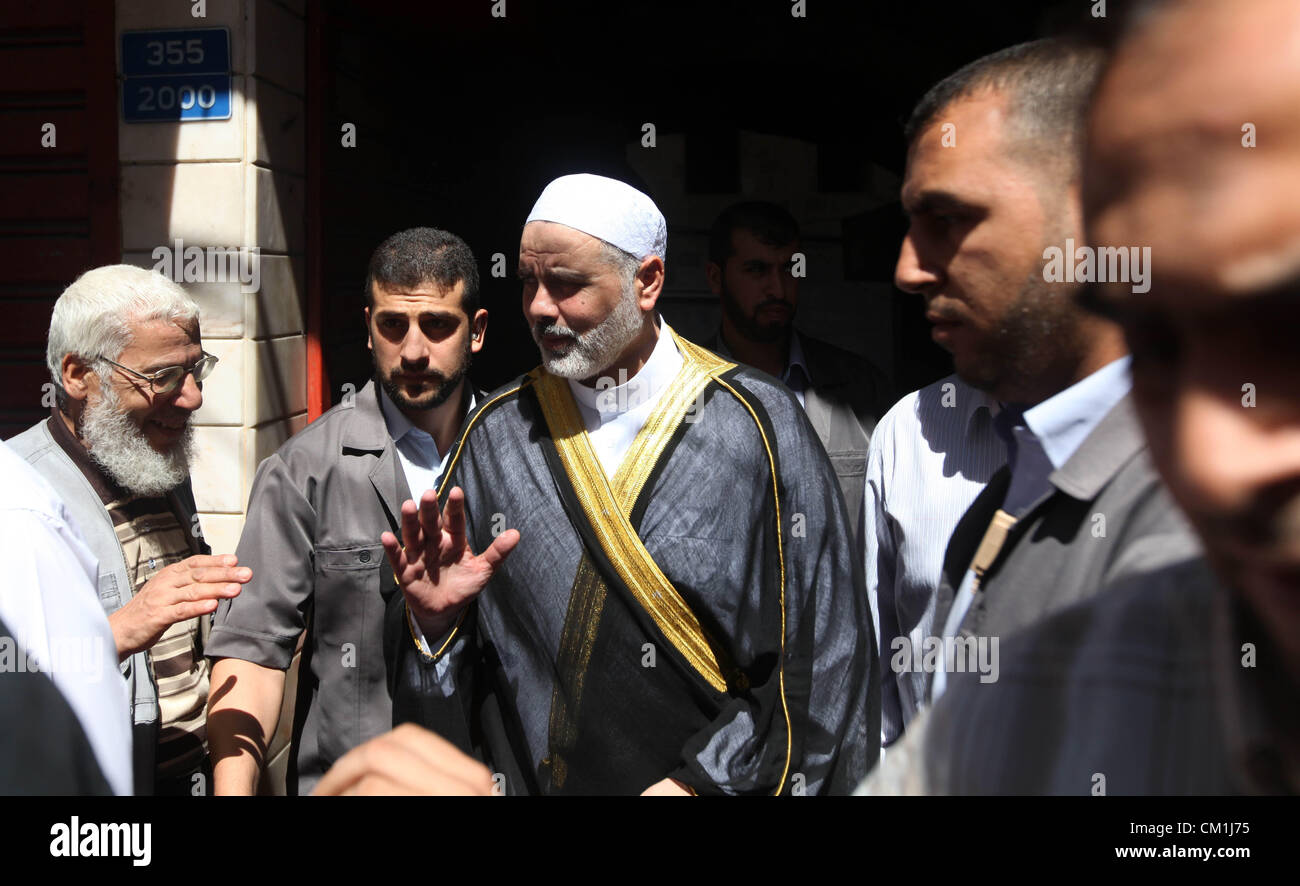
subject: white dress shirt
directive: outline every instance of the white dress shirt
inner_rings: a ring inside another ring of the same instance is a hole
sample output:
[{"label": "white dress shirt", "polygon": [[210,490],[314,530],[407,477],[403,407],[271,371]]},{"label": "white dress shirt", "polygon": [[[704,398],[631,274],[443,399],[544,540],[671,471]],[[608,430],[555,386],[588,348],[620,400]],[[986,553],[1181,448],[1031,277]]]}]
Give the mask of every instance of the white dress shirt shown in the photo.
[{"label": "white dress shirt", "polygon": [[97,592],[98,562],[85,545],[66,508],[44,479],[6,445],[0,445],[0,561],[6,565],[4,580],[0,582],[0,616],[16,636],[6,638],[7,654],[22,658],[21,666],[48,674],[77,717],[106,781],[117,796],[133,794],[130,698],[118,665],[116,644]]},{"label": "white dress shirt", "polygon": [[605,378],[594,389],[570,378],[568,382],[596,454],[607,476],[612,479],[632,442],[682,367],[684,360],[673,343],[668,325],[661,318],[658,340],[648,360],[635,375],[619,384],[622,379]]},{"label": "white dress shirt", "polygon": [[893,743],[916,714],[925,696],[926,674],[919,672],[890,670],[894,639],[902,636],[917,650],[933,632],[936,599],[946,548],[957,523],[1006,458],[1005,446],[993,430],[992,418],[998,407],[992,397],[971,387],[953,375],[905,396],[879,420],[868,448],[861,532],[866,583],[884,675],[882,694],[882,745]]},{"label": "white dress shirt", "polygon": [[[451,453],[451,447],[444,453],[440,453],[432,435],[413,425],[395,404],[381,385],[379,389],[381,410],[388,433],[393,440],[396,453],[407,481],[412,500],[418,503],[425,490],[432,489],[436,492]],[[419,642],[424,648],[428,648],[428,642],[422,630],[412,621],[413,629]],[[476,400],[472,389],[467,382],[469,401],[466,414],[475,408]]]}]

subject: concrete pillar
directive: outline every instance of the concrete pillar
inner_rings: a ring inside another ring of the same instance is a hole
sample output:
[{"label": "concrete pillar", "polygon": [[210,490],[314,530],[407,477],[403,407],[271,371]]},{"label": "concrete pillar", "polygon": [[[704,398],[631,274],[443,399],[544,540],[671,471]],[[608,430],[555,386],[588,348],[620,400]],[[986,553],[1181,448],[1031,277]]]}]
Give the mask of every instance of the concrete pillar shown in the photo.
[{"label": "concrete pillar", "polygon": [[207,0],[203,19],[192,16],[193,4],[174,0],[120,0],[117,5],[118,46],[123,30],[226,27],[231,32],[232,104],[230,120],[119,125],[123,261],[150,268],[159,264],[158,247],[238,248],[257,249],[258,277],[252,284],[237,280],[180,281],[201,305],[204,348],[221,360],[204,387],[204,405],[196,416],[199,456],[192,475],[204,533],[215,552],[234,551],[256,466],[306,422],[306,358],[303,316],[305,228],[304,47],[303,3],[268,0]]},{"label": "concrete pillar", "polygon": [[[305,270],[305,15],[302,0],[205,0],[203,17],[195,17],[196,4],[182,0],[118,0],[116,7],[117,47],[122,31],[224,27],[229,29],[232,79],[230,120],[120,124],[122,261],[146,267],[158,266],[160,247],[174,252],[177,239],[187,247],[257,250],[257,270],[252,279],[180,281],[200,304],[203,347],[221,360],[204,387],[204,405],[195,417],[198,457],[191,474],[204,535],[215,553],[234,552],[242,529],[249,491],[258,464],[306,423]],[[297,664],[296,656],[288,677],[280,727],[271,746],[269,784],[274,793],[283,793]]]}]

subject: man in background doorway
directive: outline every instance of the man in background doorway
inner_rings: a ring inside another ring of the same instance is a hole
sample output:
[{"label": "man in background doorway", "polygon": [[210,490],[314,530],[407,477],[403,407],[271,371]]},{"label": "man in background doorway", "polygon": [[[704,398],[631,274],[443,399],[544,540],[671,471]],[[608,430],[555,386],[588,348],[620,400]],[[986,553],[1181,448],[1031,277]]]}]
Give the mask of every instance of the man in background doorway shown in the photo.
[{"label": "man in background doorway", "polygon": [[799,278],[793,273],[802,241],[799,226],[789,211],[771,202],[749,201],[728,206],[714,221],[709,238],[709,259],[705,270],[711,291],[721,300],[722,316],[719,332],[703,343],[708,349],[777,377],[795,394],[829,455],[847,504],[852,531],[857,532],[863,498],[865,458],[870,437],[877,421],[893,400],[884,373],[859,356],[797,331],[793,324],[799,301]]}]

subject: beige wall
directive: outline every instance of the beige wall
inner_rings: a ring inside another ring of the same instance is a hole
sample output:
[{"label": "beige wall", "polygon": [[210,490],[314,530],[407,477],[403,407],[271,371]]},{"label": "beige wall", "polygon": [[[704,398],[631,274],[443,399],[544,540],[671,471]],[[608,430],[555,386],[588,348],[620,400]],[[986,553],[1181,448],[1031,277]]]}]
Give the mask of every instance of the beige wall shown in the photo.
[{"label": "beige wall", "polygon": [[118,48],[123,30],[226,27],[230,32],[232,73],[232,117],[225,121],[171,123],[119,124],[123,261],[154,267],[153,249],[182,239],[185,246],[258,247],[261,282],[257,292],[238,281],[182,283],[201,305],[204,347],[221,361],[204,388],[204,405],[196,416],[199,457],[192,476],[205,537],[216,552],[234,551],[257,464],[306,422],[306,356],[303,315],[305,229],[304,52],[303,2],[278,3],[271,0],[206,0],[206,18],[193,18],[191,3],[172,0],[118,0],[117,11]]}]

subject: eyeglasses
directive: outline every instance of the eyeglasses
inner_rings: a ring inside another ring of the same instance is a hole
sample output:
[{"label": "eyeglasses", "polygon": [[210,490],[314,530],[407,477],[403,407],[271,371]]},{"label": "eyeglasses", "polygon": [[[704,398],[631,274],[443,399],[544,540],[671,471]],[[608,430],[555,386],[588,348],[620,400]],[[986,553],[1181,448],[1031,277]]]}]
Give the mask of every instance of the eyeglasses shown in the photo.
[{"label": "eyeglasses", "polygon": [[190,368],[178,365],[170,366],[149,374],[142,373],[108,359],[101,355],[95,359],[101,359],[113,366],[149,382],[151,390],[156,394],[164,394],[172,392],[182,384],[186,374],[193,374],[196,383],[201,383],[211,372],[219,360],[216,356],[203,352],[203,356]]}]

